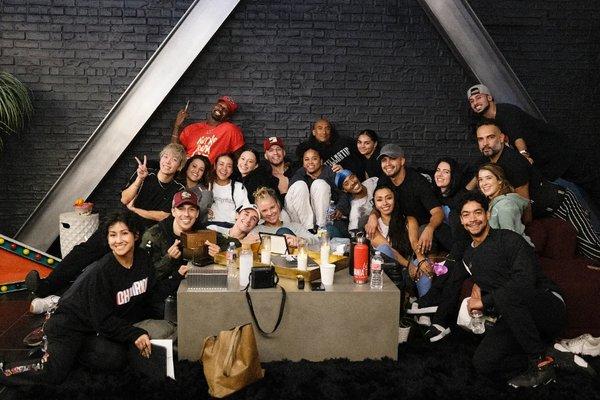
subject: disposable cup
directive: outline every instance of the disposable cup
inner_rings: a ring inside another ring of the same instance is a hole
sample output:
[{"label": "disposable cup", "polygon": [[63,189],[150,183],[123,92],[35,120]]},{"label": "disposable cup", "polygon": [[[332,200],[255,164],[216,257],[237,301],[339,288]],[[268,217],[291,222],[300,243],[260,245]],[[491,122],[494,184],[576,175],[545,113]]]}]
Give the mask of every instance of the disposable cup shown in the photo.
[{"label": "disposable cup", "polygon": [[321,281],[323,285],[328,286],[333,285],[335,270],[336,266],[333,264],[326,263],[328,264],[321,264],[320,267]]}]

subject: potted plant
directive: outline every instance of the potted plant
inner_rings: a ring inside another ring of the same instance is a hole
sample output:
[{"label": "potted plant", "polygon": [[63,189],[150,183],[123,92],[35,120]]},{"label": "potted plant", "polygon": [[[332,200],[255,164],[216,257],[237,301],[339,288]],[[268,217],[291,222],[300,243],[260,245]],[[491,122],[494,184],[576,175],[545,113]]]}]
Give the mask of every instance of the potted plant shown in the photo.
[{"label": "potted plant", "polygon": [[3,145],[3,137],[7,135],[20,132],[32,115],[33,107],[28,90],[24,84],[8,72],[0,71],[0,152]]}]

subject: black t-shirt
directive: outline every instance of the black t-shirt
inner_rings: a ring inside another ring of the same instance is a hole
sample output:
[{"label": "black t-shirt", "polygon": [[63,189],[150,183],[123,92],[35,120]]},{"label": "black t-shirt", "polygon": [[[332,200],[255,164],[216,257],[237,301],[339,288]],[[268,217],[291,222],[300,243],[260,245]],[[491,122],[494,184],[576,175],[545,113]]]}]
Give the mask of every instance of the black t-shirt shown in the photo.
[{"label": "black t-shirt", "polygon": [[[532,165],[513,148],[505,146],[496,164],[501,166],[510,184],[515,188],[529,184],[529,196],[532,201],[532,205],[534,217],[541,217],[550,214],[558,208],[563,203],[563,189],[559,186],[551,183],[546,179],[542,175],[536,167]],[[480,161],[480,165],[490,162],[488,157],[482,157]]]},{"label": "black t-shirt", "polygon": [[353,170],[352,161],[353,163],[355,152],[356,152],[354,143],[350,138],[333,133],[329,142],[325,143],[320,142],[311,134],[309,139],[299,144],[296,150],[300,166],[302,163],[302,157],[304,152],[307,147],[313,147],[319,150],[325,165],[331,166],[335,164],[339,164],[344,168]]},{"label": "black t-shirt", "polygon": [[395,206],[398,207],[400,212],[405,215],[415,217],[420,225],[429,223],[431,216],[430,210],[441,205],[433,192],[427,179],[417,172],[410,168],[406,167],[406,175],[404,181],[399,186],[395,186],[389,177],[386,176],[380,179],[379,184],[385,183],[395,188]]},{"label": "black t-shirt", "polygon": [[[134,201],[135,207],[151,211],[163,211],[167,213],[171,212],[173,196],[179,191],[183,190],[186,188],[175,179],[167,183],[160,182],[155,172],[150,172],[143,182]],[[156,223],[156,221],[145,219],[140,217],[138,222],[142,224],[142,228],[145,229]],[[135,173],[128,183],[127,188],[135,181],[137,174]]]},{"label": "black t-shirt", "polygon": [[[499,157],[495,164],[502,168],[510,184],[515,188],[522,186],[531,182],[532,172],[531,164],[519,153],[514,149],[505,145]],[[490,157],[482,156],[479,161],[478,165],[482,165],[490,162]]]},{"label": "black t-shirt", "polygon": [[550,180],[555,180],[564,173],[572,159],[568,141],[557,132],[555,128],[543,121],[535,118],[524,111],[520,108],[514,105],[500,102],[497,106],[495,119],[500,125],[504,134],[508,135],[510,143],[514,146],[516,139],[523,139],[526,143],[528,151],[543,176]]},{"label": "black t-shirt", "polygon": [[375,177],[381,178],[385,176],[381,167],[381,162],[377,158],[379,155],[379,148],[377,148],[370,158],[366,158],[361,154],[357,152],[352,158],[351,166],[350,170],[355,173],[360,180],[363,181],[368,178]]}]

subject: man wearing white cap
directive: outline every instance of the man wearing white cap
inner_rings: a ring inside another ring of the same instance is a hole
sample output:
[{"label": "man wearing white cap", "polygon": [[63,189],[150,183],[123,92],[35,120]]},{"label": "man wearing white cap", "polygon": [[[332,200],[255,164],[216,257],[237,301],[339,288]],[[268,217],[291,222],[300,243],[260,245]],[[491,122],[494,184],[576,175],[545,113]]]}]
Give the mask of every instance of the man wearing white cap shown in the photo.
[{"label": "man wearing white cap", "polygon": [[[502,132],[508,136],[508,142],[530,162],[534,164],[544,177],[551,181],[561,178],[581,186],[591,198],[596,208],[600,207],[600,169],[594,159],[580,151],[576,155],[574,150],[570,148],[568,138],[561,134],[553,127],[541,120],[535,118],[513,104],[503,103],[496,103],[489,88],[481,83],[467,89],[467,98],[474,113],[480,117],[488,119],[494,119],[502,128]],[[562,185],[566,182],[557,182]]]}]

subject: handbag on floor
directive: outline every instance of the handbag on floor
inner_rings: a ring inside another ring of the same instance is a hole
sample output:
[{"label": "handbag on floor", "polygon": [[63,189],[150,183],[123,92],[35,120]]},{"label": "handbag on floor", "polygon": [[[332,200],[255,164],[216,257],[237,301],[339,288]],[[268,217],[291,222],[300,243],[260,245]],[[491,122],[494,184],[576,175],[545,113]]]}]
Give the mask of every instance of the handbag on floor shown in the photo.
[{"label": "handbag on floor", "polygon": [[218,399],[229,395],[264,377],[264,371],[261,367],[252,324],[245,324],[226,331],[222,331],[216,336],[207,337],[204,342],[201,354],[201,358],[205,377],[209,387],[209,395]]}]

